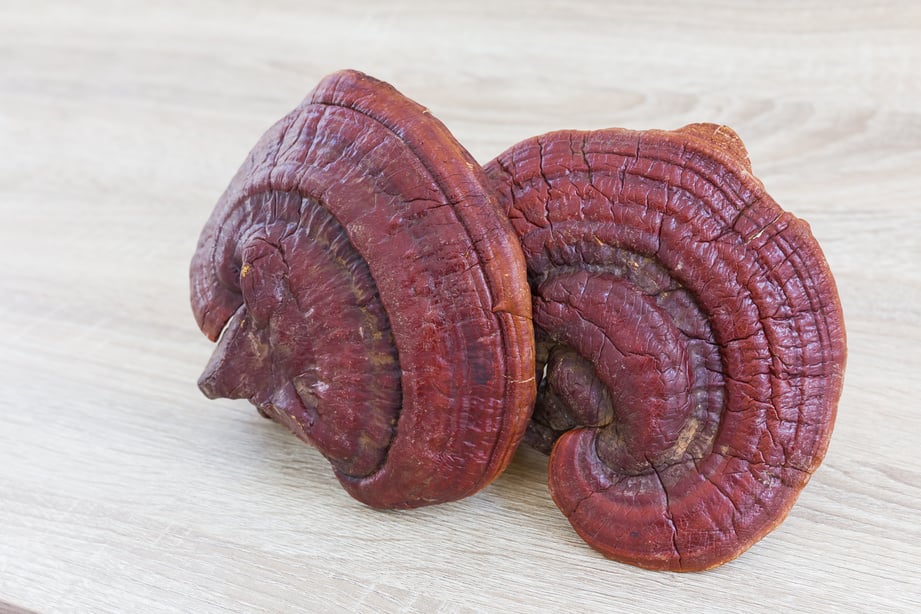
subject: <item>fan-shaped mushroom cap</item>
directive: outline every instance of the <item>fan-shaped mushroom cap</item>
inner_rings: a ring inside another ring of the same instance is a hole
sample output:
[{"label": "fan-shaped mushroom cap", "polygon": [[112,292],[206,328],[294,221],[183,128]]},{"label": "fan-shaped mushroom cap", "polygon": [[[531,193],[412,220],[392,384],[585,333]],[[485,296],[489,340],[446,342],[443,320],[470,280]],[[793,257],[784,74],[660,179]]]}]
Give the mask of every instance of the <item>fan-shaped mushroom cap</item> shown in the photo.
[{"label": "fan-shaped mushroom cap", "polygon": [[317,447],[330,460],[341,483],[355,498],[377,507],[412,507],[462,498],[487,484],[506,466],[526,426],[535,396],[531,306],[521,251],[510,225],[497,209],[481,169],[438,120],[390,86],[355,71],[344,71],[325,78],[303,103],[264,134],[223,195],[203,231],[191,265],[192,307],[202,331],[219,343],[199,385],[208,397],[249,398],[259,409]]},{"label": "fan-shaped mushroom cap", "polygon": [[716,566],[738,555],[779,523],[825,455],[840,393],[846,352],[843,318],[832,275],[806,223],[779,208],[753,175],[741,139],[725,126],[695,124],[676,131],[631,131],[557,132],[527,140],[506,151],[486,167],[524,248],[533,295],[539,369],[546,367],[528,440],[552,452],[550,463],[551,496],[587,543],[613,558],[652,569],[695,570]]}]

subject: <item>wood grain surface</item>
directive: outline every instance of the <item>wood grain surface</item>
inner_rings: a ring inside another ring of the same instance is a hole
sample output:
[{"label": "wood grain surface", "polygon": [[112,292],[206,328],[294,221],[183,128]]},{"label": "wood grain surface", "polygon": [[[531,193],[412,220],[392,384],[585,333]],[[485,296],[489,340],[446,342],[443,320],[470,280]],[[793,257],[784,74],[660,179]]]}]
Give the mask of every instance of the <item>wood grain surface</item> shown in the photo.
[{"label": "wood grain surface", "polygon": [[[156,2],[0,0],[0,548],[0,610],[23,608],[37,612],[390,611],[917,611],[921,606],[921,471],[917,462],[921,420],[921,2],[908,1],[657,2],[314,2],[303,0]],[[835,432],[827,458],[784,524],[742,557],[716,570],[695,574],[651,573],[606,560],[582,543],[548,497],[545,458],[526,449],[491,487],[465,501],[411,512],[374,512],[346,496],[321,456],[243,402],[206,401],[194,384],[213,347],[197,330],[188,304],[188,264],[200,229],[221,191],[262,132],[301,99],[324,74],[349,66],[385,79],[428,106],[482,162],[524,137],[559,128],[672,128],[700,120],[734,127],[749,147],[755,172],[782,206],[809,220],[836,276],[847,317],[849,364]]]}]

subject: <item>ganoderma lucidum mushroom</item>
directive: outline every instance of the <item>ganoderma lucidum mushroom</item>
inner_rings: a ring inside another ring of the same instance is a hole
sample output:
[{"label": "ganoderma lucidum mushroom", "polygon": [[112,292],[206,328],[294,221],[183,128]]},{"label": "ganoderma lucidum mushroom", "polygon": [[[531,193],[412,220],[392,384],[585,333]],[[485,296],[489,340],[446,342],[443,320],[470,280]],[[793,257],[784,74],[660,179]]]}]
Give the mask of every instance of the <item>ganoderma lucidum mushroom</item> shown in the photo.
[{"label": "ganoderma lucidum mushroom", "polygon": [[[191,267],[192,308],[203,332],[219,344],[198,385],[210,397],[245,398],[325,454],[348,493],[374,507],[407,508],[457,499],[478,491],[503,470],[527,427],[528,442],[550,454],[550,493],[580,536],[608,557],[651,569],[702,570],[733,559],[781,522],[826,452],[840,393],[846,354],[843,318],[831,274],[807,224],[779,208],[754,176],[741,139],[725,126],[694,124],[675,131],[563,131],[515,144],[482,170],[434,117],[391,87],[353,70],[326,77],[305,101],[264,135],[219,201],[200,238]],[[534,419],[527,425],[540,379]]]},{"label": "ganoderma lucidum mushroom", "polygon": [[807,223],[780,209],[753,175],[742,141],[727,127],[699,123],[674,131],[608,130],[552,133],[517,144],[485,166],[525,251],[533,297],[539,371],[543,371],[529,441],[550,453],[550,494],[583,540],[609,557],[651,569],[690,571],[711,568],[735,557],[781,522],[826,452],[841,388],[846,351],[843,318],[833,278]]},{"label": "ganoderma lucidum mushroom", "polygon": [[202,233],[191,266],[192,307],[199,326],[211,340],[221,339],[198,385],[208,397],[248,398],[263,413],[314,445],[329,459],[340,482],[355,498],[375,507],[406,508],[459,499],[485,486],[505,468],[525,430],[535,394],[531,305],[522,253],[508,221],[498,211],[482,170],[436,118],[388,85],[352,70],[326,77],[302,104],[272,127],[256,145],[217,204]]}]

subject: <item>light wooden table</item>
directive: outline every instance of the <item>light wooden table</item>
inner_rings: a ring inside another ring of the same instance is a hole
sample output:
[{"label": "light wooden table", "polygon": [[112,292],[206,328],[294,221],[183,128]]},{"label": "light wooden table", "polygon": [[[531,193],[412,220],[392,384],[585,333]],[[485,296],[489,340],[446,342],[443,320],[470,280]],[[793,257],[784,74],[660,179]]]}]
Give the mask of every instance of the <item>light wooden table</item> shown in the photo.
[{"label": "light wooden table", "polygon": [[[301,0],[135,2],[0,0],[0,602],[41,612],[222,611],[745,611],[917,611],[921,606],[921,471],[918,460],[921,429],[921,6],[917,1],[759,3],[707,0],[690,10],[656,2],[459,2],[436,10],[430,2],[312,2]],[[745,139],[758,174],[781,205],[810,221],[837,278],[847,318],[850,357],[837,428],[826,460],[783,525],[739,559],[712,572],[686,575],[647,572],[606,560],[582,543],[548,497],[543,457],[523,449],[506,474],[483,492],[462,502],[406,513],[376,513],[346,496],[319,455],[242,402],[206,401],[194,384],[212,349],[194,325],[187,299],[187,266],[200,228],[221,191],[263,129],[291,108],[326,73],[345,67],[363,68],[430,107],[482,162],[524,137],[558,128],[671,128],[699,120],[727,123]]]}]

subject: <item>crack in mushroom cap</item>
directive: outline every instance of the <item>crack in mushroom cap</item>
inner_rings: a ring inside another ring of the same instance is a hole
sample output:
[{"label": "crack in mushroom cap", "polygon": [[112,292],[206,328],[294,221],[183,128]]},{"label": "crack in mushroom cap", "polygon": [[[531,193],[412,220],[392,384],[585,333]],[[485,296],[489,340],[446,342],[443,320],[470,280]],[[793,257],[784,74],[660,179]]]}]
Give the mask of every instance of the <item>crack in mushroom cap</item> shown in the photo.
[{"label": "crack in mushroom cap", "polygon": [[272,127],[256,145],[217,204],[200,237],[191,268],[192,307],[199,326],[218,346],[199,383],[207,397],[249,398],[263,414],[282,423],[327,456],[343,486],[357,499],[375,507],[413,507],[462,498],[485,486],[505,468],[526,427],[535,394],[533,332],[524,258],[508,221],[499,213],[482,170],[436,118],[388,85],[352,70],[327,76],[302,104]]},{"label": "crack in mushroom cap", "polygon": [[539,380],[538,400],[527,440],[550,454],[550,490],[555,501],[583,539],[609,557],[650,569],[701,570],[732,560],[781,522],[826,452],[841,389],[846,353],[843,318],[833,278],[807,223],[780,209],[753,175],[742,140],[726,126],[694,124],[676,131],[611,130],[554,132],[516,144],[485,167],[523,245],[533,295]]}]

